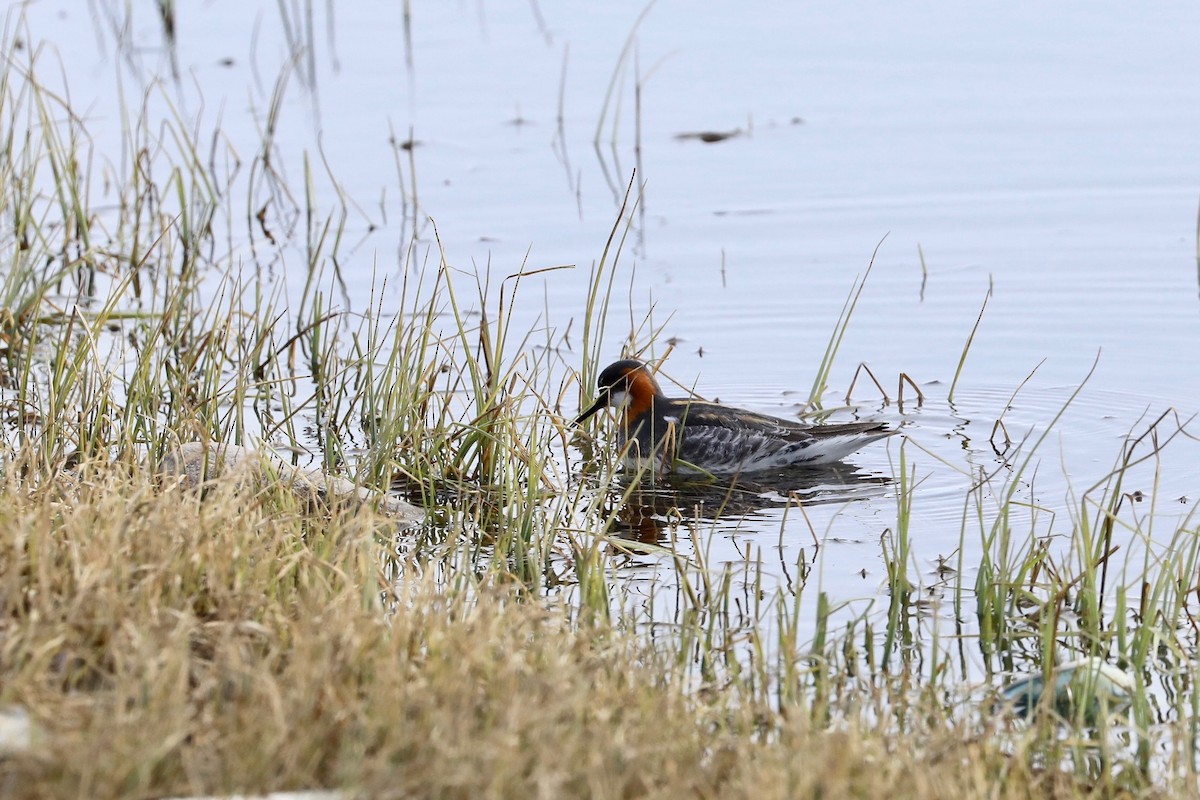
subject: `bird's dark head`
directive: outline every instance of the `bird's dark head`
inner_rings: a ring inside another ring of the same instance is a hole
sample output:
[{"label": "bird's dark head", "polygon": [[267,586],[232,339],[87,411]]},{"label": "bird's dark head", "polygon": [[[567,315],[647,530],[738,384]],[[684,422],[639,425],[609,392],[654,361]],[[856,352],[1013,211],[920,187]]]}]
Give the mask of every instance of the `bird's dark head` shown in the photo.
[{"label": "bird's dark head", "polygon": [[612,363],[601,372],[598,381],[598,392],[595,402],[578,416],[574,423],[581,423],[605,407],[610,407],[625,410],[627,421],[643,413],[651,407],[655,398],[663,395],[649,368],[643,363],[633,359],[626,359]]}]

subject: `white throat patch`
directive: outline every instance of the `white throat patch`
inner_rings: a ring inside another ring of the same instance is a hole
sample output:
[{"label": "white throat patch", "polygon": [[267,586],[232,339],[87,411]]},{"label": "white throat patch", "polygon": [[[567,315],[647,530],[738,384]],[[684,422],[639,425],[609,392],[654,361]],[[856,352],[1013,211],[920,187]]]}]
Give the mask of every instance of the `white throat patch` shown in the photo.
[{"label": "white throat patch", "polygon": [[626,408],[630,403],[632,399],[630,392],[623,390],[614,390],[610,392],[609,405],[615,409],[622,410]]}]

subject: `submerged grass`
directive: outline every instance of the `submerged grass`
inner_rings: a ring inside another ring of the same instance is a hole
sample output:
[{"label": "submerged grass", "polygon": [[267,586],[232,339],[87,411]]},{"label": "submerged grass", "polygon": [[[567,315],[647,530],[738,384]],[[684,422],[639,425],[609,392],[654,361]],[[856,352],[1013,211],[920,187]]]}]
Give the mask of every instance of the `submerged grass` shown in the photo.
[{"label": "submerged grass", "polygon": [[[367,309],[337,308],[345,208],[322,212],[306,167],[304,192],[286,187],[269,125],[248,168],[232,157],[206,159],[177,113],[151,127],[149,96],[127,132],[125,164],[94,167],[85,130],[64,99],[38,82],[36,47],[21,68],[9,60],[0,84],[0,114],[6,122],[0,191],[4,373],[0,394],[5,416],[0,481],[0,702],[28,710],[36,728],[31,746],[0,757],[0,786],[14,796],[156,796],[335,787],[369,796],[1066,798],[1188,796],[1194,791],[1197,705],[1194,674],[1198,538],[1191,518],[1166,535],[1128,501],[1122,476],[1151,462],[1184,423],[1159,420],[1081,499],[1067,532],[1027,499],[1044,433],[992,474],[971,474],[958,565],[931,588],[912,572],[913,511],[921,482],[909,442],[899,452],[896,523],[879,545],[887,576],[884,614],[842,601],[821,590],[815,550],[801,551],[783,583],[768,580],[763,551],[752,543],[739,564],[713,564],[707,522],[675,508],[666,542],[623,541],[612,529],[636,489],[603,467],[580,475],[568,425],[577,391],[590,391],[605,339],[614,272],[636,204],[626,197],[584,297],[582,376],[563,336],[514,330],[510,311],[531,271],[518,264],[499,285],[455,267],[443,248],[379,286]],[[392,487],[429,510],[429,524],[405,535],[368,510],[306,508],[279,486],[248,492],[219,481],[194,494],[156,479],[152,466],[172,443],[197,440],[271,444],[378,488]],[[973,682],[1020,669],[1051,670],[1064,651],[1107,658],[1131,672],[1137,688],[1128,717],[1098,726],[1081,718],[1011,722]],[[615,578],[618,563],[650,554],[665,566],[651,588],[674,612],[649,618]],[[818,407],[862,282],[848,300],[809,398]],[[291,264],[305,279],[299,303],[265,274]],[[119,202],[98,208],[93,169],[102,169]],[[653,345],[655,327],[630,325],[628,349]],[[1139,555],[1114,569],[1118,538]],[[247,218],[237,221],[231,196],[245,189]],[[263,260],[242,279],[242,250]],[[946,618],[929,590],[954,596]]]}]

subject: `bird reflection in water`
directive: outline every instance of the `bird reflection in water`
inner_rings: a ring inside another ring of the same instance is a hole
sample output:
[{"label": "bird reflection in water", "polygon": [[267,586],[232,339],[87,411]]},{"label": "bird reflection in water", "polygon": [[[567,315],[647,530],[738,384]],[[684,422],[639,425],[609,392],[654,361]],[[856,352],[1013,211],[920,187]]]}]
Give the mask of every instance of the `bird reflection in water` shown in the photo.
[{"label": "bird reflection in water", "polygon": [[790,468],[741,476],[704,479],[680,476],[667,476],[655,484],[641,484],[634,487],[614,516],[610,533],[619,538],[651,545],[664,545],[669,541],[672,527],[682,521],[712,522],[738,520],[766,511],[783,508],[789,504],[811,505],[848,502],[882,495],[893,480],[889,477],[868,472],[841,462],[823,466]]}]

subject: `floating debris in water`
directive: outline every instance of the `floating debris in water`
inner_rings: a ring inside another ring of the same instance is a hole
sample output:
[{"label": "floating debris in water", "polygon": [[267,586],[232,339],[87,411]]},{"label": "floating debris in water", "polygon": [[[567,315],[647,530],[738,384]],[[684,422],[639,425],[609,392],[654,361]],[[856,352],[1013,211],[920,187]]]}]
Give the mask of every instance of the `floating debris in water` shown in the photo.
[{"label": "floating debris in water", "polygon": [[745,135],[741,128],[723,132],[715,131],[686,132],[675,135],[675,139],[681,141],[697,140],[706,143],[715,143],[724,141]]}]

